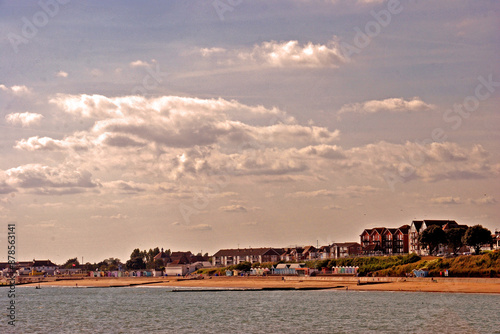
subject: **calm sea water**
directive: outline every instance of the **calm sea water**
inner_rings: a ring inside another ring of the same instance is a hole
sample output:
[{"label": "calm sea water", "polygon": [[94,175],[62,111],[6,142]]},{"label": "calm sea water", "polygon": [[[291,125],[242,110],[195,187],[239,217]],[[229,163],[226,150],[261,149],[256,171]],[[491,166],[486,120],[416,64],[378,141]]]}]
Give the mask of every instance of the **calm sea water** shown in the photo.
[{"label": "calm sea water", "polygon": [[0,302],[3,311],[0,326],[0,333],[265,333],[476,333],[500,333],[500,295],[385,292],[324,291],[235,291],[213,292],[170,292],[165,288],[50,288],[18,287],[16,297],[16,331],[7,325],[6,308],[8,304],[7,289],[0,289]]}]

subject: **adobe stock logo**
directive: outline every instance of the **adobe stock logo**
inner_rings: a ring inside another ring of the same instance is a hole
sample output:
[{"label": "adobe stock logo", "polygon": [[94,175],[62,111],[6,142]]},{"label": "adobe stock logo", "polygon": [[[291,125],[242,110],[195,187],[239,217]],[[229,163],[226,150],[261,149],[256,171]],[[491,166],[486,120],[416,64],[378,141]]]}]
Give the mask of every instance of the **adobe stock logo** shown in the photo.
[{"label": "adobe stock logo", "polygon": [[36,37],[40,29],[44,27],[49,23],[50,19],[56,16],[60,10],[60,5],[68,4],[71,0],[39,0],[38,4],[41,10],[32,15],[31,20],[23,16],[22,19],[23,25],[21,29],[21,35],[13,33],[9,33],[7,37],[15,53],[19,53],[19,45],[24,44],[28,44],[30,40]]},{"label": "adobe stock logo", "polygon": [[[451,130],[457,131],[462,125],[464,119],[468,119],[480,106],[481,102],[490,98],[500,86],[500,82],[493,80],[493,73],[486,77],[480,76],[476,79],[480,82],[475,86],[473,95],[466,96],[463,100],[461,104],[454,104],[453,109],[449,109],[444,112],[442,119],[445,123],[449,123]],[[441,127],[436,127],[430,132],[430,137],[425,139],[420,142],[416,142],[418,149],[407,157],[401,157],[401,161],[396,167],[397,172],[388,172],[384,173],[384,178],[391,191],[395,192],[395,185],[398,183],[404,183],[417,173],[417,169],[425,164],[427,156],[426,150],[428,150],[426,146],[434,142],[442,142],[447,140],[448,136],[446,130]]]},{"label": "adobe stock logo", "polygon": [[354,27],[355,35],[352,44],[345,42],[340,42],[340,50],[345,59],[349,61],[353,54],[359,54],[364,48],[368,47],[372,40],[382,32],[382,29],[387,27],[391,22],[393,16],[399,14],[404,10],[399,0],[389,0],[387,3],[387,9],[383,9],[377,12],[372,10],[370,14],[375,20],[368,21],[364,27],[364,31],[358,27]]}]

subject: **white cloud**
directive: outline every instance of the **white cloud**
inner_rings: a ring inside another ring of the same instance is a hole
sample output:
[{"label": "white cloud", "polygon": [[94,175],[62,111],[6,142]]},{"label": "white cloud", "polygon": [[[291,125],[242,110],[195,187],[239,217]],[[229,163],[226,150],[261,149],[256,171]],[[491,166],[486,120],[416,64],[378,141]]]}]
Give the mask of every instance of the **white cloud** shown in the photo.
[{"label": "white cloud", "polygon": [[27,86],[23,85],[15,85],[10,87],[10,88],[2,84],[0,84],[0,90],[13,93],[15,95],[25,95],[31,93],[31,91]]},{"label": "white cloud", "polygon": [[[148,63],[148,62],[140,60],[135,60],[137,61],[130,62],[129,65],[131,67],[148,67],[152,65]],[[156,60],[154,59],[151,60],[152,63],[156,63]]]},{"label": "white cloud", "polygon": [[226,49],[217,47],[212,47],[214,48],[202,48],[199,50],[200,54],[204,57],[207,57],[213,54],[222,53],[226,52]]},{"label": "white cloud", "polygon": [[58,140],[48,137],[39,137],[37,136],[26,139],[22,139],[16,142],[15,148],[27,151],[35,151],[39,150],[44,151],[60,151],[70,149],[77,151],[83,151],[87,150],[94,145],[88,141],[86,137],[82,136],[75,135],[75,136],[68,137],[63,140]]},{"label": "white cloud", "polygon": [[229,51],[221,48],[200,49],[200,53],[205,57],[214,57],[222,64],[234,64],[247,65],[250,63],[261,66],[284,68],[294,67],[303,68],[337,68],[341,64],[347,61],[340,48],[336,37],[326,44],[315,44],[311,42],[300,44],[297,40],[283,41],[279,42],[275,41],[264,42],[249,49],[238,49]]},{"label": "white cloud", "polygon": [[340,114],[345,113],[360,113],[397,112],[412,112],[432,110],[436,106],[423,102],[419,97],[415,97],[410,100],[405,100],[402,98],[390,98],[382,100],[372,100],[361,103],[357,103],[347,104],[341,107],[338,113]]},{"label": "white cloud", "polygon": [[12,113],[5,116],[7,123],[14,125],[20,125],[23,127],[28,127],[34,125],[38,125],[40,124],[43,117],[43,115],[36,113],[25,112],[23,113]]},{"label": "white cloud", "polygon": [[64,71],[60,70],[62,71],[60,71],[56,73],[56,77],[59,77],[64,78],[68,77],[68,73]]}]

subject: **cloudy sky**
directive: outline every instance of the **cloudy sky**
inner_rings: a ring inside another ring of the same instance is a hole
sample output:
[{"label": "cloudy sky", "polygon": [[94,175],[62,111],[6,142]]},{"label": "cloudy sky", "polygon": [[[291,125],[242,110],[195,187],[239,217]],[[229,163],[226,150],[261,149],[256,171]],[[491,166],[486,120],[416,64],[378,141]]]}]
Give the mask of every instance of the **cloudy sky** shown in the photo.
[{"label": "cloudy sky", "polygon": [[491,0],[396,1],[372,0],[321,0],[109,1],[0,1],[0,217],[5,229],[0,238],[5,245],[8,223],[16,223],[19,260],[48,258],[60,264],[72,256],[92,262],[116,256],[125,262],[134,248],[148,249],[156,246],[211,254],[221,248],[321,244],[358,240],[363,229],[378,226],[396,227],[416,219],[454,219],[463,224],[481,224],[490,229],[500,228],[499,215],[500,131],[499,2]]}]

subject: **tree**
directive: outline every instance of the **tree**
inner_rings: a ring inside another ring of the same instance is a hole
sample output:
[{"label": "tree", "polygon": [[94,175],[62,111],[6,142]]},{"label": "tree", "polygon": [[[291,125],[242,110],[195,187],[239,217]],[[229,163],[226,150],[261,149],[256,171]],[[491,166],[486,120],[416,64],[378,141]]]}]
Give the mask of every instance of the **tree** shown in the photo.
[{"label": "tree", "polygon": [[421,233],[419,237],[419,242],[422,248],[428,247],[430,256],[434,253],[438,248],[440,244],[446,243],[446,235],[440,226],[436,225],[432,225]]},{"label": "tree", "polygon": [[146,268],[146,262],[144,261],[146,257],[147,252],[145,251],[140,251],[140,249],[136,248],[136,250],[135,248],[131,254],[130,258],[131,259],[127,261],[125,265],[129,269],[137,270]]},{"label": "tree", "polygon": [[250,271],[251,267],[251,264],[252,263],[244,261],[246,262],[242,262],[234,266],[234,267],[236,270],[245,271]]},{"label": "tree", "polygon": [[454,252],[452,253],[456,255],[459,250],[464,244],[463,239],[464,234],[465,236],[466,229],[464,228],[452,228],[446,231],[447,244],[450,249]]},{"label": "tree", "polygon": [[62,265],[62,268],[67,269],[79,268],[80,265],[78,260],[75,256],[75,258],[69,259]]},{"label": "tree", "polygon": [[125,265],[126,265],[127,269],[138,270],[142,269],[146,269],[146,265],[142,257],[135,257],[135,258],[128,260]]},{"label": "tree", "polygon": [[480,225],[475,225],[470,227],[466,230],[465,234],[462,239],[465,244],[474,248],[476,255],[480,253],[480,249],[482,245],[487,244],[492,244],[492,236],[491,231],[485,228]]}]

